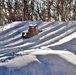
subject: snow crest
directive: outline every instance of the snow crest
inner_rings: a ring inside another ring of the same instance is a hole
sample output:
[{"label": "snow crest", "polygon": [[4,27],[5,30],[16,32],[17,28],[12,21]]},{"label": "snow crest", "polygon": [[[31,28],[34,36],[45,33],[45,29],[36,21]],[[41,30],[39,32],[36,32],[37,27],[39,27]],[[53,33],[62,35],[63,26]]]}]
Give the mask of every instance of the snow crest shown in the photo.
[{"label": "snow crest", "polygon": [[[10,24],[6,25],[2,27],[0,27],[0,75],[76,75],[76,42],[76,21],[63,22],[63,21],[50,22],[34,21],[25,21],[21,22],[14,22]],[[38,26],[38,28],[43,31],[37,35],[30,38],[25,39],[21,37],[23,31],[27,32],[29,24],[39,25]]]}]

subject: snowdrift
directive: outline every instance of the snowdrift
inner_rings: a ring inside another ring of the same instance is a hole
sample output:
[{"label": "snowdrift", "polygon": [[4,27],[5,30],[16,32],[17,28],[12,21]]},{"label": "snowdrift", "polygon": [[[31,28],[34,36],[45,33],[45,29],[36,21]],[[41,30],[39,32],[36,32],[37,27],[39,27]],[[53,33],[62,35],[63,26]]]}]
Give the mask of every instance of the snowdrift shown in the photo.
[{"label": "snowdrift", "polygon": [[[0,27],[0,75],[76,75],[76,42],[76,21],[63,22],[63,21],[50,22],[34,21],[24,21],[22,22],[14,22],[9,24],[2,27]],[[27,32],[29,24],[34,24],[38,25],[38,28],[43,31],[37,35],[27,39],[23,39],[21,36],[22,32]]]}]

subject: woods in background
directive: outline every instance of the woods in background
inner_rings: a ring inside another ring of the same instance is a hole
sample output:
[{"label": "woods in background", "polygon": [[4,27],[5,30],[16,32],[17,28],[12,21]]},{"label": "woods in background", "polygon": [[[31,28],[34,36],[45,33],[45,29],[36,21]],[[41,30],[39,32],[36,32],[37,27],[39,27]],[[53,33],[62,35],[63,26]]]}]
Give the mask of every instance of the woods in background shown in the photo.
[{"label": "woods in background", "polygon": [[0,25],[2,25],[10,22],[17,21],[19,21],[32,20],[37,21],[53,21],[51,20],[58,21],[65,21],[76,20],[76,0],[0,0]]}]

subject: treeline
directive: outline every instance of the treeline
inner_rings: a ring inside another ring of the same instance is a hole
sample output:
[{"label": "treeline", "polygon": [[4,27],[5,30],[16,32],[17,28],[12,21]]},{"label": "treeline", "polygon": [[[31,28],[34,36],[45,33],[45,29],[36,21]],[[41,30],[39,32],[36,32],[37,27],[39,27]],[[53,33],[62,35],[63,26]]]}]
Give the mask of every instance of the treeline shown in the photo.
[{"label": "treeline", "polygon": [[51,20],[60,21],[65,21],[76,20],[76,0],[0,0],[0,25],[15,21],[19,21],[30,20],[40,21],[38,20],[43,21],[53,21]]}]

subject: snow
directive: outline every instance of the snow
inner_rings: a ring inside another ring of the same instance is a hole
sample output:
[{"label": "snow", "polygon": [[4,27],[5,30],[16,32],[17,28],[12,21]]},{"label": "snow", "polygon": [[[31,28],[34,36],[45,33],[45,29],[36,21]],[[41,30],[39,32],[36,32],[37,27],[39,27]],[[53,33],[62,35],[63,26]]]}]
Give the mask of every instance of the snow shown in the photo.
[{"label": "snow", "polygon": [[[48,22],[36,21],[25,21],[21,22],[21,21],[19,22],[15,22],[5,25],[2,27],[0,27],[0,75],[76,75],[76,42],[76,21],[63,22],[63,21]],[[27,32],[29,25],[33,25],[33,24],[38,26],[39,29],[43,31],[37,35],[27,39],[23,39],[21,36],[22,32]]]}]

